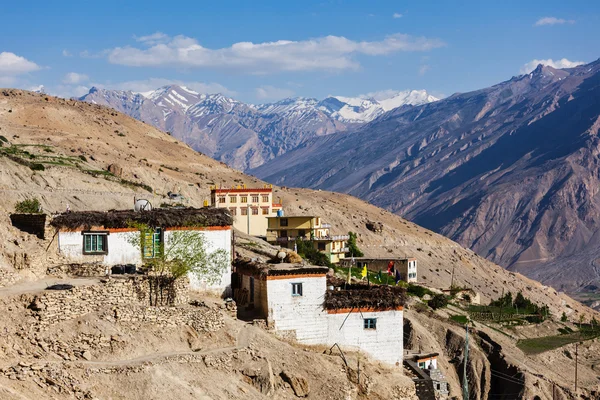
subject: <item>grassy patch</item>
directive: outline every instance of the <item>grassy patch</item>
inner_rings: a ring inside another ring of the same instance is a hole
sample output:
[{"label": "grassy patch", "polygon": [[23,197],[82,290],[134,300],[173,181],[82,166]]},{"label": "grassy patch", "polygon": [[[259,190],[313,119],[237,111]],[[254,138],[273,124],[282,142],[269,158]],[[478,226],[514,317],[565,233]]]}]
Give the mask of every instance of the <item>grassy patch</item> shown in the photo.
[{"label": "grassy patch", "polygon": [[573,333],[535,338],[518,340],[517,347],[527,354],[537,354],[564,346],[575,342],[593,339],[600,336],[600,329],[592,330],[584,329],[580,331]]},{"label": "grassy patch", "polygon": [[457,322],[463,325],[467,324],[468,323],[468,319],[467,316],[461,315],[454,315],[450,317],[450,320]]}]

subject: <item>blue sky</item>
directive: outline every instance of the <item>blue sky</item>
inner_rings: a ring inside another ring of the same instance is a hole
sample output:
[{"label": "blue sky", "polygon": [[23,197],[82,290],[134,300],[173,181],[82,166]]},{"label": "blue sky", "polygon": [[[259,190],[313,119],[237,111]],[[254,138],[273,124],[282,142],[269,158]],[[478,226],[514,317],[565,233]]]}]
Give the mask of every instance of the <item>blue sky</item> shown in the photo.
[{"label": "blue sky", "polygon": [[93,85],[110,88],[144,91],[170,83],[182,83],[202,92],[222,92],[247,102],[260,103],[291,96],[324,97],[328,95],[354,96],[386,90],[425,89],[436,95],[448,95],[489,86],[523,72],[538,59],[560,66],[600,59],[600,2],[590,1],[496,1],[272,1],[94,1],[39,1],[15,2],[2,7],[3,22],[0,26],[0,86],[28,88],[44,85],[47,92],[64,96],[82,95]]}]

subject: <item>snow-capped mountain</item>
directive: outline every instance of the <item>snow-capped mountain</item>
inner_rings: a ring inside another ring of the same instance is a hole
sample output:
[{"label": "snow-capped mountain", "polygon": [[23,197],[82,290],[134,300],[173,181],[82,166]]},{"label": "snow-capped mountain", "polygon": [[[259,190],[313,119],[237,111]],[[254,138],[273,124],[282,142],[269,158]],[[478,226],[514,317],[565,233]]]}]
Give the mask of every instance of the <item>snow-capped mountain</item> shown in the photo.
[{"label": "snow-capped mountain", "polygon": [[355,128],[360,125],[373,120],[391,109],[406,105],[416,105],[438,100],[422,91],[389,92],[354,98],[337,96],[332,96],[320,101],[313,98],[290,98],[272,103],[257,105],[247,104],[220,94],[202,94],[183,86],[169,85],[153,91],[137,93],[129,91],[110,90],[93,87],[81,100],[108,106],[161,129],[184,141],[197,150],[241,170],[258,167],[267,161],[292,149],[312,138]]}]

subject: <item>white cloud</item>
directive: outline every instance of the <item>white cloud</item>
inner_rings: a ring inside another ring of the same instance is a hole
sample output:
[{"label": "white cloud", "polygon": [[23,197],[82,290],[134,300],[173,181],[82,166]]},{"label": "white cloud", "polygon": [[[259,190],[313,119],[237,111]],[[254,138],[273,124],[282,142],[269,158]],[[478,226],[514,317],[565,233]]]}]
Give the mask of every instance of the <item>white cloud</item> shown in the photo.
[{"label": "white cloud", "polygon": [[22,74],[39,70],[41,67],[35,63],[13,53],[9,52],[0,52],[0,75],[10,76],[14,76]]},{"label": "white cloud", "polygon": [[395,19],[402,18],[403,16],[403,14],[399,13],[395,13],[391,16]]},{"label": "white cloud", "polygon": [[238,93],[220,84],[216,83],[208,83],[193,81],[185,81],[161,78],[148,78],[150,79],[128,81],[113,83],[108,83],[104,84],[100,83],[94,83],[93,86],[102,88],[122,90],[137,92],[146,92],[154,90],[164,86],[176,84],[175,85],[185,86],[198,92],[208,94],[219,93],[230,96],[234,96]]},{"label": "white cloud", "polygon": [[273,42],[256,43],[248,42],[238,42],[229,47],[217,49],[211,49],[201,46],[196,39],[180,35],[169,39],[165,43],[152,44],[146,41],[142,49],[129,46],[115,48],[107,51],[109,61],[114,64],[141,67],[162,67],[167,66],[197,68],[234,68],[245,72],[257,74],[279,71],[342,70],[359,68],[359,64],[355,59],[355,55],[379,56],[404,51],[427,51],[446,45],[441,40],[400,34],[392,34],[379,41],[355,41],[339,36],[329,36],[300,41],[281,40]]},{"label": "white cloud", "polygon": [[255,93],[257,98],[263,100],[278,100],[283,98],[287,98],[293,96],[295,92],[292,90],[283,88],[279,88],[267,85],[256,88]]},{"label": "white cloud", "polygon": [[135,40],[139,42],[144,43],[148,45],[154,45],[162,43],[165,43],[169,41],[169,36],[161,32],[152,33],[154,34],[139,37],[135,36],[134,37]]},{"label": "white cloud", "polygon": [[539,64],[546,65],[558,69],[568,68],[572,68],[586,63],[582,61],[571,61],[565,58],[557,60],[547,59],[535,59],[527,63],[521,67],[520,72],[521,74],[525,74],[529,73],[535,69]]},{"label": "white cloud", "polygon": [[45,93],[45,86],[43,85],[36,85],[38,86],[34,86],[27,88],[27,90],[35,92]]},{"label": "white cloud", "polygon": [[65,57],[72,57],[72,52],[71,54],[68,50],[64,49],[62,51],[62,55]]},{"label": "white cloud", "polygon": [[74,72],[70,72],[65,75],[63,79],[63,83],[73,85],[78,84],[89,81],[89,77],[87,75]]},{"label": "white cloud", "polygon": [[537,27],[539,26],[550,25],[564,24],[568,23],[571,24],[575,23],[575,20],[568,20],[560,18],[552,17],[543,17],[536,21],[537,22],[533,25]]},{"label": "white cloud", "polygon": [[421,65],[418,71],[419,76],[424,76],[428,70],[429,71],[431,69],[430,65],[424,64],[425,65]]}]

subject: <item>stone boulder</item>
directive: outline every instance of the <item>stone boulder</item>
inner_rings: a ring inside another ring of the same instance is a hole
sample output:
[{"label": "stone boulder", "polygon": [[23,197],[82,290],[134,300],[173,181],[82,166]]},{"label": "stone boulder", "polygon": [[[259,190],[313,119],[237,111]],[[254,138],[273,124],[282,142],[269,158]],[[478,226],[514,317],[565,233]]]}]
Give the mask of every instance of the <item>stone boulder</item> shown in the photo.
[{"label": "stone boulder", "polygon": [[299,376],[290,374],[289,372],[283,371],[281,373],[281,377],[285,382],[289,383],[294,392],[297,397],[306,397],[309,395],[310,391],[308,380],[306,378]]},{"label": "stone boulder", "polygon": [[107,169],[111,174],[120,178],[123,176],[123,169],[120,165],[116,164],[110,164]]},{"label": "stone boulder", "polygon": [[271,364],[269,360],[265,359],[264,361],[251,364],[242,369],[242,374],[249,378],[256,389],[261,393],[268,396],[273,394],[275,385],[274,384],[274,378]]}]

